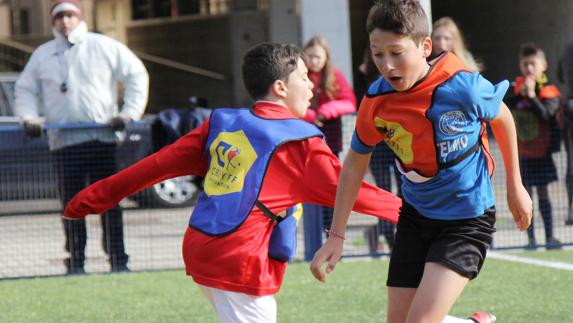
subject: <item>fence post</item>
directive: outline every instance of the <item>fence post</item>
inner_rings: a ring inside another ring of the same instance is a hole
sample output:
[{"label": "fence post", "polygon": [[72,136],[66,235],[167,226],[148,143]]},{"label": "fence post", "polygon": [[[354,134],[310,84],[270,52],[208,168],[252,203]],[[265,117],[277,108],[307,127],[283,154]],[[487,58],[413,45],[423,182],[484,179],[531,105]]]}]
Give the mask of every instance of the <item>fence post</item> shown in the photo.
[{"label": "fence post", "polygon": [[323,224],[322,217],[321,206],[310,204],[304,204],[303,208],[304,212],[303,218],[304,232],[304,243],[305,247],[304,252],[304,259],[307,261],[311,261],[316,251],[321,247],[322,243],[322,230]]}]

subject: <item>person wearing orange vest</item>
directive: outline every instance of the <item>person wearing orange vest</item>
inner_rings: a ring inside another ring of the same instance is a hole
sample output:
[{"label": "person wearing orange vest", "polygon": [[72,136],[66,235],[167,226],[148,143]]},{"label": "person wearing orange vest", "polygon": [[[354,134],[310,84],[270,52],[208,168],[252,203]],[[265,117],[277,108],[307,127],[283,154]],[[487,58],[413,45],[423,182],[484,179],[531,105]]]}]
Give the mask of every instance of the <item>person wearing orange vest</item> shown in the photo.
[{"label": "person wearing orange vest", "polygon": [[[557,172],[555,164],[552,158],[552,153],[559,151],[561,145],[558,125],[556,119],[560,104],[560,93],[556,86],[549,83],[545,74],[547,63],[543,50],[531,43],[522,44],[519,54],[519,65],[522,76],[517,77],[513,85],[513,90],[507,100],[508,105],[516,121],[521,172],[525,187],[531,196],[534,186],[537,192],[539,208],[545,226],[546,246],[549,250],[561,248],[561,242],[554,237],[552,208],[548,190],[548,184],[557,180]],[[534,250],[537,246],[534,231],[534,220],[528,229],[529,244],[525,247]]]},{"label": "person wearing orange vest", "polygon": [[[402,191],[403,203],[398,221],[395,244],[391,254],[387,283],[388,289],[387,322],[494,322],[494,317],[484,311],[465,320],[446,316],[469,281],[478,275],[495,231],[495,198],[490,180],[494,164],[488,150],[486,123],[491,125],[505,163],[508,204],[518,228],[523,231],[529,226],[532,212],[531,198],[521,182],[515,127],[511,113],[502,100],[510,82],[504,81],[494,86],[477,72],[470,72],[455,55],[446,52],[430,62],[425,61],[432,49],[427,17],[417,0],[386,0],[373,6],[366,21],[373,57],[382,77],[371,86],[359,109],[356,126],[349,153],[343,165],[337,192],[332,230],[340,233],[344,231],[373,147],[383,139],[397,155],[396,165],[402,172]],[[326,281],[322,265],[327,262],[326,272],[332,272],[342,253],[343,245],[340,239],[330,237],[312,260],[311,270],[317,280]]]}]

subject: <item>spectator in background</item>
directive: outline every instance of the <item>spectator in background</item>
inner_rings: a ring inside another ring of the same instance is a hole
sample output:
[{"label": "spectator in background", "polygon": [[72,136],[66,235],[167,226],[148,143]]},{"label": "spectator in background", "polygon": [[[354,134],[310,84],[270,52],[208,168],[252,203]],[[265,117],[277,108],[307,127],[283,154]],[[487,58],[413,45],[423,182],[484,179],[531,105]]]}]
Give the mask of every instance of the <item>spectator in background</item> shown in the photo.
[{"label": "spectator in background", "polygon": [[472,54],[467,49],[462,35],[457,25],[451,17],[443,17],[434,22],[431,36],[432,40],[432,54],[431,58],[436,58],[442,51],[449,51],[455,54],[462,62],[466,67],[473,71],[480,71],[484,68],[481,64],[476,62]]},{"label": "spectator in background", "polygon": [[364,51],[362,63],[358,67],[358,76],[354,82],[355,86],[354,90],[359,103],[361,101],[363,96],[367,93],[368,87],[381,76],[372,58],[369,44]]},{"label": "spectator in background", "polygon": [[[519,54],[519,67],[522,75],[517,77],[513,85],[513,90],[509,95],[507,102],[515,120],[517,131],[521,170],[523,183],[530,196],[534,187],[536,187],[540,212],[545,226],[546,246],[549,249],[561,248],[561,242],[554,237],[553,230],[552,208],[548,190],[548,184],[557,180],[557,173],[555,164],[551,154],[559,149],[560,143],[557,136],[551,134],[559,131],[556,118],[560,102],[560,94],[558,88],[549,82],[545,73],[547,66],[546,58],[543,50],[535,45],[529,43],[522,45]],[[537,248],[534,230],[534,223],[533,218],[527,232],[529,239],[528,248]]]},{"label": "spectator in background", "polygon": [[[313,92],[314,94],[311,106],[304,117],[305,121],[316,124],[325,135],[327,144],[337,158],[342,149],[342,126],[341,115],[350,114],[356,112],[356,99],[353,90],[344,76],[341,71],[332,66],[329,46],[325,38],[318,36],[314,36],[308,41],[304,47],[304,52],[306,57],[306,61],[309,71],[308,76],[314,85]],[[332,220],[332,208],[323,207],[323,224],[324,228],[329,228]]]},{"label": "spectator in background", "polygon": [[[23,119],[26,133],[33,138],[42,134],[42,125],[39,120],[40,101],[46,122],[51,125],[64,125],[70,123],[96,123],[109,125],[105,127],[74,129],[48,129],[49,146],[54,160],[59,183],[61,200],[64,207],[74,195],[90,183],[100,180],[116,172],[115,158],[116,142],[121,134],[115,132],[123,130],[129,121],[140,119],[144,111],[148,95],[148,74],[142,62],[124,45],[106,36],[88,32],[86,23],[82,19],[81,3],[77,0],[58,0],[53,2],[50,12],[53,26],[54,39],[42,45],[34,52],[16,84],[16,114]],[[101,216],[104,250],[109,256],[112,272],[128,271],[128,256],[125,252],[123,237],[122,210],[116,206]],[[71,257],[63,260],[68,274],[84,274],[85,251],[87,235],[85,219],[75,221],[64,219],[65,247]],[[125,88],[122,110],[118,110],[117,81],[122,81]]]},{"label": "spectator in background", "polygon": [[[380,142],[373,150],[369,165],[371,171],[377,186],[387,191],[393,192],[392,177],[395,178],[397,195],[401,197],[401,175],[396,167],[394,162],[396,155],[385,142]],[[365,231],[365,237],[368,243],[369,252],[372,254],[377,253],[379,249],[379,242],[378,238],[380,234],[383,234],[390,250],[393,248],[395,235],[395,224],[384,220],[380,219],[377,224],[370,227]],[[360,76],[356,83],[357,85],[356,89],[362,93],[366,93],[370,84],[377,80],[380,76],[378,69],[374,63],[371,55],[370,46],[364,51],[364,60],[358,69]],[[362,88],[358,89],[359,85]]]},{"label": "spectator in background", "polygon": [[573,41],[568,43],[560,61],[560,65],[558,71],[559,80],[566,84],[567,98],[564,102],[563,106],[562,125],[562,130],[567,156],[566,186],[568,195],[568,202],[570,206],[568,214],[564,224],[569,225],[573,225]]}]

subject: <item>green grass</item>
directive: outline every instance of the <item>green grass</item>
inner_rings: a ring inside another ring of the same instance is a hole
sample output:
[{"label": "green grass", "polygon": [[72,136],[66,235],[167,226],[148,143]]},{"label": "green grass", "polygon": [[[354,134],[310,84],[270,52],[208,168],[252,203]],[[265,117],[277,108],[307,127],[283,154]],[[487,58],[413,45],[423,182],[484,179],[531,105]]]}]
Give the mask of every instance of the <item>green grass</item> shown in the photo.
[{"label": "green grass", "polygon": [[[111,275],[93,275],[81,277],[62,277],[0,281],[0,322],[217,322],[209,305],[191,279],[181,271],[168,271]],[[313,280],[306,263],[294,264],[289,267],[283,288],[277,296],[279,307],[279,322],[385,322],[387,260],[369,261],[347,261],[338,265],[334,273],[329,276],[325,285]],[[573,272],[489,259],[479,278],[470,284],[452,310],[453,315],[464,316],[476,310],[486,310],[494,312],[501,323],[514,322],[568,322],[573,316],[573,300],[570,289],[573,284]]]},{"label": "green grass", "polygon": [[519,256],[538,259],[551,261],[555,261],[573,264],[573,252],[572,248],[567,250],[554,250],[542,252],[530,251],[514,254]]}]

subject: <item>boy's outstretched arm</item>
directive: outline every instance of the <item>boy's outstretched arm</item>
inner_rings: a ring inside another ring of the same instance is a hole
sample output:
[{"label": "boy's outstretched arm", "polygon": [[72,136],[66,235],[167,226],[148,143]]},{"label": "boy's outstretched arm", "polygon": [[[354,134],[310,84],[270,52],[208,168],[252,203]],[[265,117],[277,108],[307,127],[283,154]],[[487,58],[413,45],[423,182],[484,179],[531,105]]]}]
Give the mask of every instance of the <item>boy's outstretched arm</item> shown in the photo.
[{"label": "boy's outstretched arm", "polygon": [[325,243],[315,254],[311,263],[310,269],[316,279],[322,282],[325,282],[325,272],[321,270],[324,262],[328,261],[326,273],[329,273],[333,271],[342,254],[345,231],[348,220],[353,206],[356,200],[364,175],[369,164],[371,154],[359,154],[350,150],[344,162],[337,189],[336,196],[333,220],[331,229],[336,234],[331,234]]},{"label": "boy's outstretched arm", "polygon": [[64,218],[73,219],[80,219],[89,214],[100,214],[115,206],[120,200],[138,191],[169,178],[185,175],[203,175],[207,168],[207,161],[203,153],[203,146],[206,139],[208,128],[208,122],[203,125],[195,129],[174,143],[151,155],[112,176],[101,180],[87,187],[78,193],[67,205],[64,212]]},{"label": "boy's outstretched arm", "polygon": [[532,212],[532,200],[522,184],[519,164],[516,129],[512,115],[507,106],[502,102],[500,106],[500,111],[498,115],[490,124],[503,157],[506,174],[506,181],[508,205],[517,226],[522,231],[526,230],[529,226],[531,222]]}]

